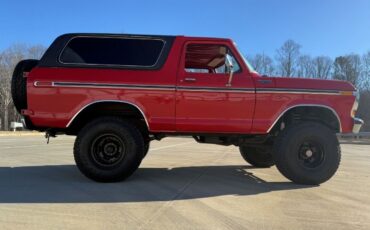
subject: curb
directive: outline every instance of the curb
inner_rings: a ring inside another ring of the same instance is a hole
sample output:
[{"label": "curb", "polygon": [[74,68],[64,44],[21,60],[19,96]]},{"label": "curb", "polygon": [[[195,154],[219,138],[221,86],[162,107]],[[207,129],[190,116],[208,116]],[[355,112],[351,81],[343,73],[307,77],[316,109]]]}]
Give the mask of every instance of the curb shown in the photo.
[{"label": "curb", "polygon": [[0,131],[0,137],[15,136],[42,136],[45,134],[41,132],[28,132],[18,131],[14,132],[10,131]]}]

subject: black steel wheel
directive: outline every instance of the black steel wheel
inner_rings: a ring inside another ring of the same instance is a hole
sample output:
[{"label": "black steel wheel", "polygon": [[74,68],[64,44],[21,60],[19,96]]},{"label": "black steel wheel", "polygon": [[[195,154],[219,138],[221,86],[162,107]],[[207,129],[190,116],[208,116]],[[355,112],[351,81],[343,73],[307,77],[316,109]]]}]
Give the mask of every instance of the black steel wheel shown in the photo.
[{"label": "black steel wheel", "polygon": [[92,158],[96,164],[102,167],[113,167],[121,162],[124,158],[126,149],[126,145],[122,139],[118,136],[112,133],[103,134],[97,137],[93,140],[90,152]]},{"label": "black steel wheel", "polygon": [[319,166],[324,160],[325,154],[323,146],[320,143],[313,140],[307,140],[303,142],[299,148],[297,156],[298,157],[298,161],[301,165],[302,167],[311,168],[315,168]]}]

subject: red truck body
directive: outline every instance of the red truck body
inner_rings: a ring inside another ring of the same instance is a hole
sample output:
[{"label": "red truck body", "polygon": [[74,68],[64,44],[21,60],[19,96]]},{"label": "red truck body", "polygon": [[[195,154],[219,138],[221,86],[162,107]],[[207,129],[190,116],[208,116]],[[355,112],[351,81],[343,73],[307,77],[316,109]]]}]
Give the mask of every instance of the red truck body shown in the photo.
[{"label": "red truck body", "polygon": [[358,132],[364,122],[355,116],[358,104],[358,93],[352,84],[342,81],[260,76],[247,62],[230,39],[169,36],[100,34],[65,34],[56,39],[40,60],[25,60],[20,62],[15,69],[12,82],[13,101],[18,111],[23,115],[26,126],[30,129],[46,131],[48,137],[61,133],[77,136],[74,148],[75,161],[82,173],[93,180],[107,182],[123,180],[132,174],[139,166],[149,149],[150,141],[173,135],[191,135],[198,143],[205,143],[238,146],[242,157],[250,164],[256,167],[270,167],[275,165],[284,176],[297,183],[308,184],[318,184],[330,179],[340,165],[340,148],[335,133]]},{"label": "red truck body", "polygon": [[[160,70],[151,71],[149,75],[147,70],[105,69],[98,68],[36,67],[30,73],[27,79],[28,101],[28,108],[26,112],[35,126],[61,128],[67,128],[76,116],[87,106],[100,101],[118,101],[132,104],[141,111],[151,132],[212,133],[222,133],[261,134],[268,133],[280,116],[289,109],[299,106],[321,106],[332,110],[340,121],[340,132],[352,132],[353,122],[350,113],[356,97],[351,93],[356,89],[351,85],[344,81],[262,77],[258,74],[250,71],[231,40],[225,39],[182,37],[178,36],[175,40],[165,63]],[[232,86],[226,88],[228,74],[220,74],[188,73],[184,71],[184,46],[189,42],[223,44],[228,46],[235,53],[243,71],[234,74]],[[195,78],[196,82],[186,82],[184,78]]]}]

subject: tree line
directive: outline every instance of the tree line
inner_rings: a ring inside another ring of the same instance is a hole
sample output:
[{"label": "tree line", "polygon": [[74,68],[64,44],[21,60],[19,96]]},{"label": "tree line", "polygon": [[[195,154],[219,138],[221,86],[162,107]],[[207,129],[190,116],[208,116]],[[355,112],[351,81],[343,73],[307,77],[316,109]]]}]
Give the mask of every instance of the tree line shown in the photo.
[{"label": "tree line", "polygon": [[370,50],[363,54],[354,54],[354,53],[338,56],[333,59],[327,56],[319,56],[313,57],[309,55],[301,53],[301,45],[292,40],[287,40],[281,47],[277,49],[274,58],[264,54],[257,54],[253,56],[247,56],[247,58],[256,71],[263,75],[270,76],[298,77],[305,78],[328,79],[333,79],[349,81],[360,91],[360,102],[356,117],[357,116],[363,119],[366,122],[361,131],[370,131]]},{"label": "tree line", "polygon": [[20,60],[27,59],[40,59],[46,48],[41,45],[28,46],[26,45],[13,45],[0,53],[0,130],[9,130],[10,126],[10,122],[15,121],[20,122],[21,117],[16,110],[12,100],[11,89],[11,80],[13,71],[16,65]]},{"label": "tree line", "polygon": [[[247,58],[255,69],[262,75],[275,76],[295,77],[325,79],[336,79],[349,81],[357,87],[360,91],[360,106],[357,115],[365,120],[365,125],[361,131],[370,131],[370,51],[364,54],[349,54],[337,57],[333,59],[327,56],[319,56],[313,57],[309,55],[301,53],[301,45],[292,40],[287,40],[281,47],[276,50],[276,54],[273,58],[265,54],[257,54],[253,56],[247,56]],[[18,62],[23,59],[39,59],[46,49],[41,45],[28,46],[24,45],[14,45],[0,52],[0,130],[9,130],[9,125],[11,121],[20,121],[21,117],[17,112],[12,101],[10,88],[12,74],[15,67]]]},{"label": "tree line", "polygon": [[369,90],[370,84],[370,51],[362,55],[356,54],[349,54],[336,57],[334,60],[327,56],[322,56],[312,57],[306,54],[301,54],[300,50],[301,46],[293,40],[287,40],[276,52],[274,59],[267,55],[263,54],[257,54],[253,56],[246,56],[252,65],[260,74],[270,76],[299,77],[306,78],[329,79],[335,79],[349,81],[361,90]]}]

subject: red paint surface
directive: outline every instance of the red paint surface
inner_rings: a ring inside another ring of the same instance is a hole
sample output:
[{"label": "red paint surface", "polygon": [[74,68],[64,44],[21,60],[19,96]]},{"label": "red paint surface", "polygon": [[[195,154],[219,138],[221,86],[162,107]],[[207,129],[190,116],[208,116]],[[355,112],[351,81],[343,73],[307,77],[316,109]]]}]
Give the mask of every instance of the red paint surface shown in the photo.
[{"label": "red paint surface", "polygon": [[[229,88],[250,88],[321,89],[332,89],[346,91],[353,91],[354,87],[348,82],[305,79],[283,78],[270,78],[262,77],[248,70],[230,39],[217,39],[177,37],[165,64],[160,70],[135,70],[113,69],[75,68],[41,68],[37,67],[30,72],[27,79],[28,99],[28,109],[34,113],[30,117],[33,124],[37,126],[59,128],[65,128],[69,121],[85,106],[97,100],[120,100],[129,102],[139,107],[143,112],[149,124],[150,132],[194,132],[217,133],[266,133],[268,129],[279,116],[283,112],[288,108],[301,104],[316,104],[331,107],[340,116],[343,132],[351,132],[353,124],[350,114],[355,98],[354,96],[305,94],[238,92],[226,92]],[[226,86],[229,76],[225,74],[208,74],[186,73],[184,69],[184,44],[190,41],[224,44],[229,47],[237,58],[242,70],[234,75],[231,87]],[[176,86],[191,87],[213,87],[224,88],[226,91],[200,91],[144,89],[130,89],[50,87],[46,82],[78,82],[120,84]],[[195,82],[184,82],[185,77],[196,78]],[[38,88],[34,86],[34,81],[40,81],[44,84]],[[263,84],[258,80],[267,80],[271,79],[271,83]]]}]

